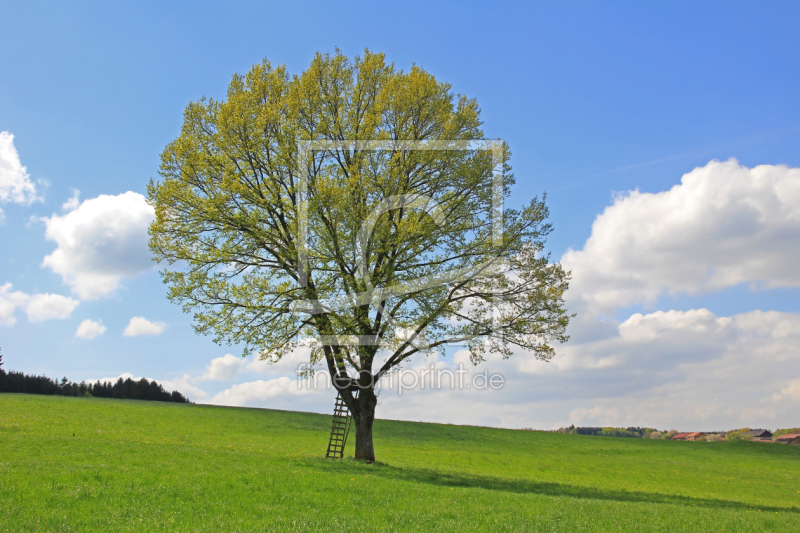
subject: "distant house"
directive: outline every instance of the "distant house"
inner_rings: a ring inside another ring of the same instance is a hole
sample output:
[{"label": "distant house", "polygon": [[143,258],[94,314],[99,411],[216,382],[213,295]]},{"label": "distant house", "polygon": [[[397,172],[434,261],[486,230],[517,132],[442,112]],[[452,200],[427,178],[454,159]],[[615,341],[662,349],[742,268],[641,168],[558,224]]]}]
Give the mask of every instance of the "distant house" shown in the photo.
[{"label": "distant house", "polygon": [[772,433],[767,430],[758,429],[754,430],[748,431],[753,440],[760,441],[772,441]]},{"label": "distant house", "polygon": [[795,439],[800,438],[800,433],[794,433],[790,434],[787,434],[781,435],[776,438],[776,442],[787,443],[789,443]]},{"label": "distant house", "polygon": [[702,432],[692,432],[688,433],[678,433],[673,436],[671,440],[690,441],[695,441],[702,437],[706,436],[706,434]]},{"label": "distant house", "polygon": [[800,446],[800,435],[787,442],[787,444],[798,446]]}]

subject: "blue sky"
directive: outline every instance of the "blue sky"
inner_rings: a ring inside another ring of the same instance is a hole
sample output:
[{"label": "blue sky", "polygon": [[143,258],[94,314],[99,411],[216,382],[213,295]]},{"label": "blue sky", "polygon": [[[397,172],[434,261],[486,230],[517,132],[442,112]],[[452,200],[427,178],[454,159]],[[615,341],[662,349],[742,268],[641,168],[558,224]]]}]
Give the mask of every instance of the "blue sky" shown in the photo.
[{"label": "blue sky", "polygon": [[[144,191],[148,180],[156,177],[160,151],[178,134],[185,105],[205,95],[223,99],[231,74],[243,72],[264,57],[299,74],[317,51],[358,55],[365,47],[382,52],[402,70],[416,63],[481,104],[487,137],[508,140],[517,182],[512,200],[523,201],[546,190],[555,230],[548,243],[554,260],[571,250],[582,251],[590,240],[617,250],[592,224],[614,202],[618,220],[669,227],[665,221],[635,219],[636,201],[622,202],[634,190],[654,195],[668,191],[696,167],[710,169],[697,180],[719,184],[719,175],[736,175],[744,188],[755,183],[755,174],[706,165],[735,158],[744,170],[762,165],[800,167],[800,32],[800,5],[792,2],[650,2],[455,3],[429,2],[380,3],[142,2],[136,4],[4,2],[0,6],[0,130],[14,135],[13,145],[39,200],[0,203],[4,216],[0,230],[0,283],[29,298],[37,294],[60,295],[81,302],[65,317],[30,322],[18,303],[12,325],[0,326],[0,340],[7,368],[80,380],[131,374],[199,388],[209,397],[238,385],[290,376],[287,372],[243,367],[218,379],[211,361],[238,350],[219,346],[192,333],[190,317],[166,301],[157,272],[131,267],[116,291],[87,299],[43,261],[58,245],[46,238],[47,218],[68,216],[62,206],[78,189],[80,201]],[[533,370],[489,362],[507,374],[528,376],[490,398],[448,397],[453,410],[433,414],[424,407],[425,394],[403,403],[387,397],[384,416],[508,426],[550,427],[569,422],[700,426],[706,424],[798,425],[789,414],[766,420],[770,398],[786,402],[800,401],[800,365],[790,354],[771,362],[777,374],[760,383],[729,381],[727,386],[752,387],[750,404],[715,394],[697,401],[739,406],[729,410],[709,408],[707,418],[685,414],[681,402],[660,415],[626,407],[690,385],[674,347],[675,373],[664,373],[654,362],[626,364],[654,378],[634,398],[619,391],[637,381],[626,372],[608,373],[605,366],[550,365],[546,379]],[[675,228],[691,243],[668,257],[706,262],[707,272],[738,271],[729,281],[685,283],[649,265],[635,271],[663,289],[615,300],[611,307],[592,308],[589,295],[574,305],[595,326],[576,324],[574,351],[611,361],[632,348],[613,344],[632,315],[667,320],[655,312],[707,310],[719,320],[758,311],[784,313],[775,321],[795,320],[800,312],[798,284],[791,273],[740,265],[732,254],[702,255],[702,215]],[[736,250],[761,250],[780,266],[799,254],[792,213],[774,223],[778,229],[750,244],[715,232],[708,243],[738,242]],[[757,335],[738,325],[736,341],[724,335],[703,353],[728,353],[696,364],[747,367],[742,354],[795,349],[794,345],[731,348]],[[573,258],[577,290],[593,295],[602,273],[582,274],[591,262]],[[132,316],[165,325],[160,335],[122,336]],[[715,201],[713,197],[687,186],[685,195],[653,197],[655,203]],[[74,337],[79,324],[86,320],[101,321],[107,331],[92,339]],[[583,396],[564,396],[545,387],[556,368],[566,388],[582,387]],[[235,401],[249,405],[286,407],[280,397],[258,394]],[[795,186],[797,175],[773,169],[776,191]],[[322,395],[302,406],[326,412],[332,400]],[[662,254],[669,246],[653,249],[646,242],[636,254]],[[523,392],[539,387],[542,397]],[[709,316],[692,315],[695,325]]]}]

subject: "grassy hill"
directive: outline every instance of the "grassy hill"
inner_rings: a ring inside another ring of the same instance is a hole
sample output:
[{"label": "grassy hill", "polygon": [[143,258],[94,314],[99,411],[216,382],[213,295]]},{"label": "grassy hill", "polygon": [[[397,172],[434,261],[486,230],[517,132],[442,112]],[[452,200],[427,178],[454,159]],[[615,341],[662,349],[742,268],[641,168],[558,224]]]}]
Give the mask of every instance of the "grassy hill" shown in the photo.
[{"label": "grassy hill", "polygon": [[375,442],[379,465],[323,459],[331,417],[313,414],[134,401],[0,394],[0,531],[380,531],[704,531],[800,531],[800,447],[747,442],[700,443],[594,437],[390,421],[375,421]]}]

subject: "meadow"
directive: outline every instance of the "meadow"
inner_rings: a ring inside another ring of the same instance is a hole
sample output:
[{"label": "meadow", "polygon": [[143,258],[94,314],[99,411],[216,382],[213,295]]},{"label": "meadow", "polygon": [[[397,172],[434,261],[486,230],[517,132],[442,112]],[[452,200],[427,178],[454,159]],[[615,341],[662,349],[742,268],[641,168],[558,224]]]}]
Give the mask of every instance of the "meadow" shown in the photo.
[{"label": "meadow", "polygon": [[227,532],[232,531],[610,531],[800,531],[800,447],[749,442],[698,443],[601,437],[379,420],[375,422],[376,464],[324,459],[331,416],[305,413],[110,399],[0,394],[0,532],[101,531]]}]

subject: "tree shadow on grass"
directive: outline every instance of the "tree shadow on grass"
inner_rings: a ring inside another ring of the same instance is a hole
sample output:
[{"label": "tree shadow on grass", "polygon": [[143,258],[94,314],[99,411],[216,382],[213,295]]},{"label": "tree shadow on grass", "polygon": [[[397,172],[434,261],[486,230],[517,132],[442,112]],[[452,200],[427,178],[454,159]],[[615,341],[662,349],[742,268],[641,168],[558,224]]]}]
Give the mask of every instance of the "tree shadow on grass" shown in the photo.
[{"label": "tree shadow on grass", "polygon": [[800,514],[800,508],[767,506],[730,500],[694,497],[670,494],[612,489],[605,489],[560,483],[485,476],[456,474],[421,468],[401,468],[379,463],[368,466],[351,460],[321,460],[315,461],[307,461],[305,465],[332,473],[338,472],[342,473],[368,475],[390,479],[446,487],[473,488],[523,494],[535,494],[549,496],[622,502],[666,504],[733,510],[757,510]]}]

